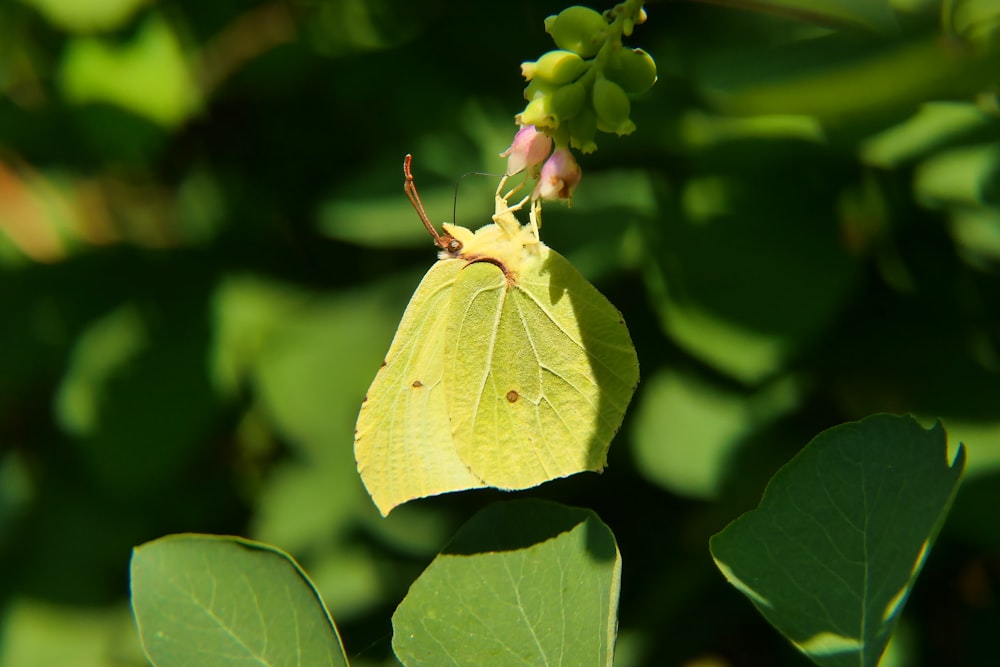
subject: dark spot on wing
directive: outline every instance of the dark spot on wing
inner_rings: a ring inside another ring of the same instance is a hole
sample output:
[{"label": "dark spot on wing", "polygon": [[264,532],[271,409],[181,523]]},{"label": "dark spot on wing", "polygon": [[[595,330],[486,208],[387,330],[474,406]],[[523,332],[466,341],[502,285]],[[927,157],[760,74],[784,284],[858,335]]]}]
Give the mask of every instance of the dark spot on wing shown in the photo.
[{"label": "dark spot on wing", "polygon": [[380,366],[380,369],[385,367],[387,364],[387,363],[384,359]]},{"label": "dark spot on wing", "polygon": [[424,386],[422,382],[419,380],[414,380],[411,386],[414,388],[419,388]]},{"label": "dark spot on wing", "polygon": [[506,395],[506,399],[511,403],[515,403],[519,397],[518,393],[514,390],[509,390]]}]

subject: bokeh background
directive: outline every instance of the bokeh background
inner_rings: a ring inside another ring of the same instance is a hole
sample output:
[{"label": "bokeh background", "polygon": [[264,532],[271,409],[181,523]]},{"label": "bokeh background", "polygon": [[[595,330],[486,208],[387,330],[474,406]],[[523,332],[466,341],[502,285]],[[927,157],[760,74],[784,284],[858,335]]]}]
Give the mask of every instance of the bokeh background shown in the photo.
[{"label": "bokeh background", "polygon": [[[293,552],[314,579],[338,624],[352,665],[392,664],[390,615],[408,586],[463,520],[506,494],[481,490],[410,503],[383,520],[367,498],[353,465],[353,420],[411,293],[436,254],[402,192],[402,156],[411,151],[418,185],[432,217],[475,228],[488,220],[496,179],[460,175],[470,171],[500,171],[522,102],[519,64],[552,48],[541,22],[562,3],[353,0],[2,0],[0,18],[0,661],[4,667],[144,666],[127,605],[130,548],[170,532],[241,533]],[[656,58],[661,80],[633,106],[634,136],[601,136],[599,152],[580,158],[585,174],[571,209],[548,205],[542,238],[567,257],[623,311],[639,353],[642,381],[603,475],[583,474],[523,493],[595,509],[616,534],[624,560],[618,656],[619,665],[805,665],[715,569],[707,538],[757,502],[770,475],[823,428],[880,411],[914,414],[928,425],[938,418],[970,450],[966,482],[911,600],[886,665],[985,665],[996,659],[1000,565],[1000,118],[998,107],[1000,4],[986,0],[834,0],[731,2],[655,2],[630,41]]]}]

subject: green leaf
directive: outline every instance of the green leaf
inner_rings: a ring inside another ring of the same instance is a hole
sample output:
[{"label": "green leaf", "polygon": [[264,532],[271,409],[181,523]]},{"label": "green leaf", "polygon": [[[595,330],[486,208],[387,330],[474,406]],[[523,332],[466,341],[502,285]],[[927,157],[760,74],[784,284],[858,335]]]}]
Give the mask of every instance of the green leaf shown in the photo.
[{"label": "green leaf", "polygon": [[35,7],[54,26],[70,32],[84,32],[113,30],[129,19],[148,0],[76,0],[69,2],[62,0],[20,0],[24,4]]},{"label": "green leaf", "polygon": [[987,271],[991,270],[1000,259],[1000,210],[993,207],[969,210],[958,210],[952,213],[949,223],[949,230],[958,250],[966,262]]},{"label": "green leaf", "polygon": [[966,91],[975,91],[991,82],[996,65],[988,55],[969,52],[954,55],[938,35],[901,40],[860,40],[852,36],[834,35],[823,39],[805,40],[759,52],[750,57],[745,53],[721,59],[707,71],[702,79],[706,96],[728,114],[741,115],[772,114],[801,114],[814,116],[826,123],[841,123],[848,119],[858,120],[911,112],[914,106],[930,99],[960,96]]},{"label": "green leaf", "polygon": [[180,124],[196,111],[200,103],[198,89],[178,36],[166,20],[155,15],[147,20],[131,42],[123,46],[99,38],[79,37],[72,39],[66,48],[60,73],[60,87],[68,100],[77,104],[109,103],[118,106],[165,127],[173,127]]},{"label": "green leaf", "polygon": [[99,426],[100,406],[107,387],[115,377],[126,373],[130,364],[149,343],[146,325],[139,310],[133,303],[122,305],[90,325],[78,338],[69,367],[63,379],[57,395],[55,410],[57,419],[66,431],[79,437],[85,437],[93,434]]},{"label": "green leaf", "polygon": [[493,665],[532,664],[584,666],[611,665],[616,629],[621,556],[611,532],[593,512],[535,500],[521,500],[491,505],[464,524],[451,543],[417,579],[393,616],[393,650],[404,665]]},{"label": "green leaf", "polygon": [[799,402],[799,388],[793,380],[778,381],[753,394],[737,393],[693,375],[670,371],[660,371],[646,382],[632,435],[636,467],[647,478],[676,494],[701,499],[714,499],[721,493],[735,453],[755,431],[796,407]]},{"label": "green leaf", "polygon": [[948,466],[946,435],[940,424],[925,431],[910,417],[876,415],[824,431],[773,477],[758,508],[734,521],[710,540],[713,557],[726,578],[752,601],[764,617],[819,666],[877,665],[912,586],[956,492],[965,464],[965,450],[960,446],[953,463]]},{"label": "green leaf", "polygon": [[894,32],[898,27],[896,17],[890,2],[886,0],[732,0],[726,5],[795,18],[806,22],[829,26],[857,26],[880,32]]},{"label": "green leaf", "polygon": [[347,665],[339,635],[312,583],[291,557],[275,548],[235,537],[184,534],[164,537],[135,548],[131,565],[132,603],[143,647],[155,667],[226,667],[251,664],[264,666],[319,665]]},{"label": "green leaf", "polygon": [[919,164],[914,177],[914,194],[917,201],[929,207],[944,207],[948,206],[975,207],[985,203],[1000,204],[1000,190],[997,185],[1000,168],[1000,146],[992,142],[976,145],[959,147],[941,152]]},{"label": "green leaf", "polygon": [[951,28],[955,35],[964,42],[983,50],[992,50],[1000,36],[1000,8],[994,0],[957,0],[950,5],[944,5],[950,9]]},{"label": "green leaf", "polygon": [[971,138],[990,136],[993,132],[991,115],[977,105],[962,101],[929,101],[922,104],[916,112],[905,120],[863,141],[860,147],[860,155],[863,162],[883,168],[897,167],[925,156],[931,152],[966,142]]}]

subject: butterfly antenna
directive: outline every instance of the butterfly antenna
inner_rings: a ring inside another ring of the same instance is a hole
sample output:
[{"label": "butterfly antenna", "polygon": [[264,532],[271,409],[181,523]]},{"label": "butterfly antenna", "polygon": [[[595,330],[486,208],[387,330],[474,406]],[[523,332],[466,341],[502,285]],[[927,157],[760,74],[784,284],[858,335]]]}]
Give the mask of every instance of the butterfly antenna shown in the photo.
[{"label": "butterfly antenna", "polygon": [[405,177],[404,190],[426,229],[433,237],[435,244],[444,249],[448,249],[453,240],[450,236],[440,234],[431,222],[423,206],[415,186],[411,170],[412,154],[407,154],[404,159],[404,173]]}]

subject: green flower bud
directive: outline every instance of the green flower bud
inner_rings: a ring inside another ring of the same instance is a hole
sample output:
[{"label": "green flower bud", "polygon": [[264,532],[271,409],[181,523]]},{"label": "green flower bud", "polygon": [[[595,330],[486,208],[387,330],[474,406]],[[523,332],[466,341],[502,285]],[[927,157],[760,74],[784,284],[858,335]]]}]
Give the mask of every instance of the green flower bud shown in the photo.
[{"label": "green flower bud", "polygon": [[630,102],[626,93],[619,85],[603,77],[595,81],[592,95],[593,105],[597,118],[597,128],[602,131],[626,136],[635,130],[635,126],[630,117]]},{"label": "green flower bud", "polygon": [[648,16],[644,8],[640,8],[638,15],[632,15],[625,17],[623,27],[623,36],[631,36],[635,26],[643,23],[647,20]]},{"label": "green flower bud", "polygon": [[530,101],[541,96],[550,96],[556,91],[558,87],[544,80],[536,78],[530,81],[526,87],[523,94],[525,100]]},{"label": "green flower bud", "polygon": [[551,96],[547,95],[539,95],[530,101],[523,111],[515,117],[516,122],[523,126],[528,125],[533,125],[539,128],[548,128],[555,129],[558,125],[558,120],[553,114],[551,110]]},{"label": "green flower bud", "polygon": [[558,85],[563,85],[574,81],[586,71],[589,65],[574,52],[563,50],[553,50],[542,55],[538,61],[530,61],[522,63],[521,67],[523,76],[529,81],[537,78]]},{"label": "green flower bud", "polygon": [[625,136],[634,132],[636,128],[635,123],[630,119],[626,119],[625,122],[616,127],[603,122],[598,117],[597,126],[597,130],[610,134],[616,134],[619,136]]},{"label": "green flower bud", "polygon": [[555,91],[551,97],[551,111],[557,118],[559,123],[571,119],[576,116],[583,107],[586,96],[586,91],[584,86],[581,82],[577,82],[562,87]]},{"label": "green flower bud", "polygon": [[557,46],[561,49],[572,51],[584,58],[590,58],[597,54],[604,40],[603,33],[608,24],[605,18],[599,13],[592,9],[578,5],[568,7],[557,15],[550,16],[545,19],[545,29],[552,37]]},{"label": "green flower bud", "polygon": [[585,154],[591,153],[597,150],[597,146],[594,140],[597,129],[597,118],[592,108],[588,106],[580,110],[580,111],[568,124],[570,135],[570,145]]},{"label": "green flower bud", "polygon": [[640,48],[634,49],[621,48],[615,51],[605,67],[604,75],[619,85],[628,94],[640,94],[650,89],[657,79],[656,65],[652,58],[647,52]]}]

